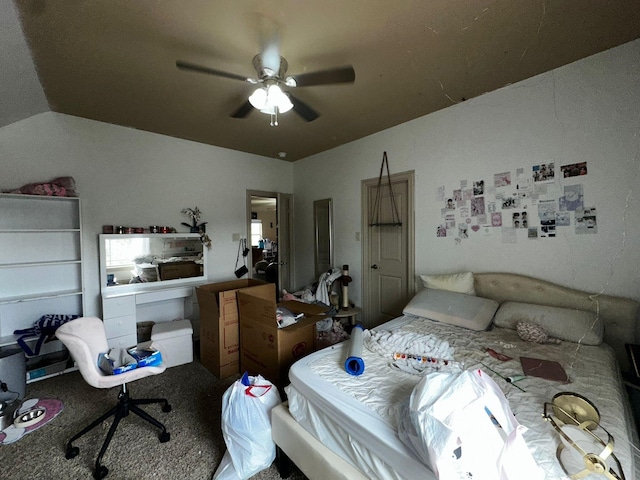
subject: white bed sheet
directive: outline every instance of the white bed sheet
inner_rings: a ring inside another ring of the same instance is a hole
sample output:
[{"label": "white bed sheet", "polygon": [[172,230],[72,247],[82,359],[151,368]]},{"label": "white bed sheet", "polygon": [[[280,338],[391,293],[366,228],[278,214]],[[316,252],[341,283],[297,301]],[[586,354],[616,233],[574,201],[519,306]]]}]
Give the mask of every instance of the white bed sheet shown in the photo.
[{"label": "white bed sheet", "polygon": [[[466,368],[481,368],[495,380],[505,393],[519,422],[528,428],[525,438],[536,460],[546,473],[548,480],[567,478],[558,463],[555,453],[559,438],[551,425],[542,418],[544,401],[549,402],[556,393],[564,391],[576,392],[590,399],[599,408],[602,425],[614,436],[616,443],[614,452],[620,461],[627,479],[638,478],[634,469],[632,447],[628,439],[636,438],[629,406],[612,350],[606,345],[595,347],[564,342],[560,345],[539,345],[521,341],[514,330],[496,329],[486,332],[474,332],[405,315],[376,328],[435,335],[448,341],[455,350],[455,361],[464,361]],[[436,479],[433,473],[397,438],[396,413],[401,403],[410,393],[421,377],[396,370],[389,366],[390,360],[364,349],[365,373],[357,377],[346,374],[343,365],[348,351],[348,341],[314,353],[295,363],[289,374],[291,384],[287,389],[290,413],[308,431],[335,452],[359,468],[370,478],[391,479]],[[518,382],[524,393],[490,371],[487,366],[505,377],[522,373],[519,356],[528,356],[559,361],[568,373],[572,383],[566,384],[528,377]],[[488,355],[485,348],[492,348],[514,358],[503,363]]]}]

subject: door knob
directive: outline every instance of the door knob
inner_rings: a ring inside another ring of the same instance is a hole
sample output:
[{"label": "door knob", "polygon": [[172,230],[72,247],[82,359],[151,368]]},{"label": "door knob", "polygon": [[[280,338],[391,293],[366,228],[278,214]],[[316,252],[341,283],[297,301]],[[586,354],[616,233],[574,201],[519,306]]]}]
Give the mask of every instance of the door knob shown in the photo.
[{"label": "door knob", "polygon": [[373,269],[377,269],[379,268],[377,264],[375,264],[370,267]]}]

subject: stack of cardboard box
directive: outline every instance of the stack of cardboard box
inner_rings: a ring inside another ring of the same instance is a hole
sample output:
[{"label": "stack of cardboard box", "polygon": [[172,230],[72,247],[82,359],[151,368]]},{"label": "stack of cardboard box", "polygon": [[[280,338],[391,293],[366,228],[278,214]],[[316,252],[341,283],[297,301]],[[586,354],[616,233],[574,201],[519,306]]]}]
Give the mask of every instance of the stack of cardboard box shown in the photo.
[{"label": "stack of cardboard box", "polygon": [[[328,307],[294,301],[277,303],[275,284],[248,279],[203,285],[196,289],[200,311],[200,362],[220,379],[247,371],[251,375],[260,374],[282,389],[288,382],[288,369],[298,359],[316,350],[316,323],[326,318],[324,314]],[[279,305],[295,313],[303,313],[304,317],[288,327],[278,328],[276,310]]]},{"label": "stack of cardboard box", "polygon": [[257,280],[249,279],[237,280],[203,285],[196,288],[200,314],[200,362],[218,378],[225,378],[240,373],[239,316],[236,294],[239,289],[254,289],[267,292],[275,297],[275,291],[273,286]]}]

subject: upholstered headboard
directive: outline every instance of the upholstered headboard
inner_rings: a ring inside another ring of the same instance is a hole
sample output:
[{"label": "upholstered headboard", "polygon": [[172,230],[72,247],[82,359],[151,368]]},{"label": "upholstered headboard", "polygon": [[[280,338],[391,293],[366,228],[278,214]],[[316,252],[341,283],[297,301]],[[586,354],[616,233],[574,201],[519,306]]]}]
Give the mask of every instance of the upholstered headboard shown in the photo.
[{"label": "upholstered headboard", "polygon": [[477,296],[493,299],[499,302],[511,301],[568,308],[573,308],[597,313],[604,323],[604,341],[613,348],[622,371],[629,369],[629,363],[625,348],[625,343],[640,343],[640,303],[630,299],[600,294],[589,293],[565,287],[546,281],[523,275],[508,273],[474,273],[474,282]]}]

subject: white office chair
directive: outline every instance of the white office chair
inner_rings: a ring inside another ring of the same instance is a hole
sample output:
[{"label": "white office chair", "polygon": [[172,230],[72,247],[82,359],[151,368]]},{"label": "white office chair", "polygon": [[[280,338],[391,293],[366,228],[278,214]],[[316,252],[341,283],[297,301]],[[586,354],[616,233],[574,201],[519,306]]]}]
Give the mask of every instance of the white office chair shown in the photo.
[{"label": "white office chair", "polygon": [[75,361],[84,380],[90,385],[96,388],[111,388],[117,386],[121,387],[116,405],[74,436],[67,442],[66,455],[67,460],[76,457],[80,449],[71,445],[74,441],[110,417],[115,417],[100,451],[95,464],[94,478],[101,479],[108,475],[108,470],[105,466],[101,465],[101,461],[120,421],[132,412],[162,430],[159,436],[160,442],[164,443],[170,440],[170,435],[163,424],[142,410],[138,405],[156,403],[163,403],[162,412],[171,412],[171,407],[166,399],[134,399],[130,398],[127,390],[126,383],[151,375],[159,374],[165,371],[165,366],[154,367],[147,366],[116,375],[107,375],[98,368],[98,362],[99,354],[107,352],[109,348],[102,320],[95,317],[81,317],[61,325],[56,331],[56,336],[67,348]]}]

